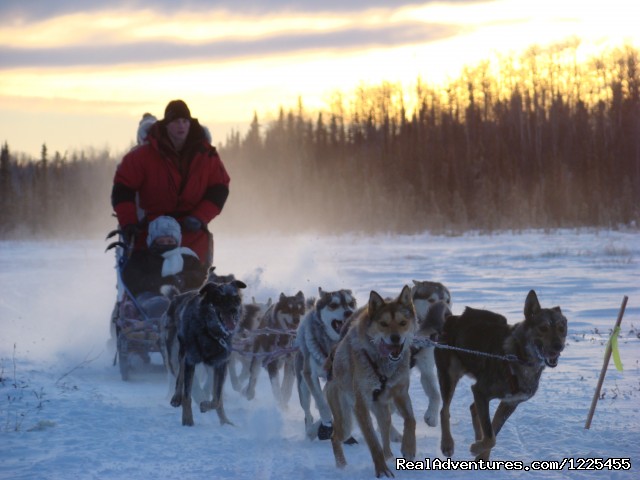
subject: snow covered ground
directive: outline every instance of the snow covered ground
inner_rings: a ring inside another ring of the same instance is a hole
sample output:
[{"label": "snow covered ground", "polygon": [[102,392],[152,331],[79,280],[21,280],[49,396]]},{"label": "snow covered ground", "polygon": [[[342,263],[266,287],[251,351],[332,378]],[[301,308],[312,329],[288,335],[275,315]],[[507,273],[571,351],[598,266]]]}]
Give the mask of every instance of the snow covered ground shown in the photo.
[{"label": "snow covered ground", "polygon": [[[372,478],[374,472],[368,449],[357,432],[361,444],[346,448],[347,469],[337,470],[329,442],[310,441],[304,438],[303,416],[295,391],[286,412],[278,409],[263,371],[254,401],[248,401],[226,385],[224,406],[235,426],[220,426],[216,414],[194,411],[195,427],[181,427],[180,410],[169,406],[167,378],[154,354],[151,367],[138,366],[130,382],[123,382],[113,362],[114,350],[109,341],[109,317],[115,296],[114,260],[101,240],[65,242],[0,242],[0,479],[135,479],[204,478],[241,479],[302,478],[306,480]],[[383,295],[396,296],[412,279],[442,281],[452,292],[454,313],[461,313],[466,305],[501,312],[513,323],[520,321],[527,291],[535,289],[543,307],[560,305],[569,322],[568,341],[557,368],[545,370],[537,396],[520,406],[500,433],[491,459],[525,462],[573,460],[578,467],[582,458],[630,458],[631,470],[575,470],[523,472],[396,471],[396,478],[610,478],[625,479],[638,478],[640,459],[640,238],[639,232],[561,230],[553,233],[527,232],[516,234],[445,236],[231,237],[219,232],[216,238],[216,263],[219,273],[233,272],[249,285],[245,297],[262,301],[302,290],[306,295],[315,296],[318,289],[352,288],[362,306],[372,288]],[[629,297],[619,342],[624,371],[618,372],[611,363],[590,430],[584,428],[609,335],[624,295]],[[471,403],[470,381],[462,381],[452,404],[452,428],[457,447],[453,460],[473,460],[468,448],[474,438],[467,406]],[[414,371],[411,390],[417,425],[418,459],[444,459],[439,449],[440,431],[421,422],[427,402]]]}]

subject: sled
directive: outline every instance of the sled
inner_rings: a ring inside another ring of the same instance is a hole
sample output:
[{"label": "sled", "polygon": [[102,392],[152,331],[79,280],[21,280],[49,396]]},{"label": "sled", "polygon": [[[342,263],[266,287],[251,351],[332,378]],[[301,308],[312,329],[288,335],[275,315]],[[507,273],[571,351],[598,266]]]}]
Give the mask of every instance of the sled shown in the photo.
[{"label": "sled", "polygon": [[[113,364],[118,364],[122,380],[128,382],[132,368],[132,361],[138,356],[144,364],[151,364],[151,353],[159,353],[163,357],[165,353],[160,344],[160,337],[162,316],[169,306],[169,299],[160,294],[154,295],[145,293],[136,298],[125,284],[121,274],[133,249],[134,241],[128,244],[124,241],[122,230],[118,229],[107,234],[107,240],[118,235],[118,240],[110,244],[106,250],[115,250],[117,278],[117,298],[112,312],[110,329],[112,339],[115,343],[116,351]],[[213,237],[209,232],[209,248],[207,254],[207,264],[211,267],[213,254]],[[163,365],[167,364],[163,358]]]},{"label": "sled", "polygon": [[151,353],[163,353],[160,347],[160,331],[161,319],[169,304],[169,300],[161,295],[151,295],[143,294],[144,298],[136,298],[130,291],[122,279],[121,273],[126,265],[132,246],[125,243],[120,230],[113,230],[106,238],[111,238],[118,234],[121,238],[108,246],[106,250],[115,249],[117,280],[117,298],[111,316],[110,330],[112,339],[115,341],[116,351],[114,358],[114,366],[118,363],[122,381],[129,381],[133,362],[136,356],[140,358],[144,364],[151,364]]}]

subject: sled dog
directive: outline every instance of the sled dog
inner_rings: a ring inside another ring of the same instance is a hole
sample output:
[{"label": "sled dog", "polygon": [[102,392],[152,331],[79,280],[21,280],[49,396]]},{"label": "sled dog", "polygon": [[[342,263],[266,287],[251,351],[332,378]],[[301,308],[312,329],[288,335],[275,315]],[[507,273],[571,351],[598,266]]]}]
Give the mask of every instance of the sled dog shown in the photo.
[{"label": "sled dog", "polygon": [[[254,332],[258,327],[260,321],[263,316],[272,303],[270,298],[267,303],[260,303],[253,299],[251,303],[245,303],[243,307],[243,313],[234,338],[234,344],[235,348],[231,355],[228,367],[228,372],[232,387],[235,391],[240,392],[245,388],[250,375],[250,368],[252,357],[253,340],[255,335]],[[240,370],[238,373],[238,366]]]},{"label": "sled dog", "polygon": [[[554,368],[565,345],[567,330],[567,319],[563,316],[560,307],[541,308],[535,291],[531,290],[527,295],[524,306],[524,321],[509,326],[504,316],[489,311],[466,308],[461,316],[450,316],[445,322],[443,333],[446,345],[503,356],[512,356],[509,360],[497,359],[470,353],[438,348],[435,354],[443,405],[441,412],[441,449],[444,456],[451,457],[454,452],[454,442],[450,428],[450,405],[457,383],[462,376],[468,375],[476,379],[476,383],[471,387],[474,401],[470,408],[475,435],[475,440],[470,449],[477,459],[488,460],[498,434],[505,422],[521,402],[528,400],[536,393],[544,366]],[[501,399],[492,420],[490,416],[489,405],[491,399]]]},{"label": "sled dog", "polygon": [[[403,457],[411,461],[416,455],[415,419],[409,394],[410,364],[410,347],[414,338],[417,321],[409,287],[405,285],[397,299],[387,302],[375,291],[371,292],[367,306],[352,316],[351,326],[327,363],[332,378],[326,383],[326,394],[333,418],[333,431],[331,439],[336,465],[341,468],[346,465],[342,442],[350,436],[352,424],[352,414],[354,414],[371,453],[377,478],[382,475],[393,476],[385,461],[393,456],[390,446],[391,405],[394,405],[404,420],[401,451]],[[370,412],[376,417],[382,440],[382,447],[373,427]]]},{"label": "sled dog", "polygon": [[[249,382],[245,390],[246,399],[252,400],[255,395],[255,389],[261,366],[265,367],[268,373],[273,394],[280,407],[285,409],[291,396],[294,382],[293,359],[293,343],[295,338],[296,330],[305,311],[305,296],[300,290],[295,296],[287,296],[282,292],[277,302],[269,307],[262,318],[257,331],[268,330],[265,334],[261,332],[255,337],[252,350],[253,356],[251,361]],[[282,380],[280,380],[279,370],[283,371]],[[282,352],[290,350],[287,354]]]},{"label": "sled dog", "polygon": [[[324,367],[328,357],[340,338],[340,332],[344,323],[352,314],[356,308],[356,302],[351,290],[325,291],[319,288],[319,295],[315,303],[300,323],[298,328],[295,345],[299,348],[295,355],[295,372],[300,403],[305,413],[305,428],[307,436],[311,439],[317,436],[320,440],[326,440],[330,438],[332,430],[331,412],[326,400],[320,381],[328,377]],[[320,415],[320,421],[314,423],[310,407],[312,395]]]},{"label": "sled dog", "polygon": [[199,290],[190,291],[173,297],[162,322],[162,337],[165,362],[169,370],[176,378],[175,391],[170,403],[174,407],[182,406],[182,425],[193,426],[191,398],[195,367],[202,362],[213,369],[212,401],[201,401],[200,406],[201,413],[216,409],[221,424],[230,423],[224,411],[222,394],[232,343],[232,338],[242,312],[242,300],[241,289],[247,288],[245,283],[236,279],[228,283],[205,282]]},{"label": "sled dog", "polygon": [[[438,282],[413,280],[412,297],[418,321],[418,327],[417,336],[437,341],[447,315],[451,315],[452,302],[449,290],[442,284]],[[429,400],[427,409],[424,414],[424,420],[428,425],[433,427],[437,426],[441,400],[435,363],[433,346],[421,346],[412,348],[412,362],[420,372],[420,380],[424,391]]]}]

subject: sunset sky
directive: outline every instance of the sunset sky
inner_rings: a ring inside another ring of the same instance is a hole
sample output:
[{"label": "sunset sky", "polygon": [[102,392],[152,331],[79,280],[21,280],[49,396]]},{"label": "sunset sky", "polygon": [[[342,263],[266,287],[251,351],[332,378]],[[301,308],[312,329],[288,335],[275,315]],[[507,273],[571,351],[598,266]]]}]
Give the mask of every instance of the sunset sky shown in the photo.
[{"label": "sunset sky", "polygon": [[265,123],[281,107],[294,108],[300,95],[307,111],[325,108],[335,90],[348,94],[360,84],[375,85],[385,80],[410,88],[419,79],[436,84],[458,76],[464,65],[472,65],[496,54],[517,53],[534,44],[546,45],[575,35],[582,39],[581,51],[585,54],[607,46],[620,46],[625,42],[640,47],[640,32],[636,10],[637,0],[496,0],[458,1],[362,0],[193,0],[184,1],[108,0],[0,0],[0,142],[8,141],[11,151],[38,156],[44,142],[51,153],[108,148],[116,156],[133,144],[139,117],[147,111],[161,117],[167,101],[180,97],[188,103],[194,116],[213,131],[214,143],[223,142],[232,127],[244,134],[255,110]]}]

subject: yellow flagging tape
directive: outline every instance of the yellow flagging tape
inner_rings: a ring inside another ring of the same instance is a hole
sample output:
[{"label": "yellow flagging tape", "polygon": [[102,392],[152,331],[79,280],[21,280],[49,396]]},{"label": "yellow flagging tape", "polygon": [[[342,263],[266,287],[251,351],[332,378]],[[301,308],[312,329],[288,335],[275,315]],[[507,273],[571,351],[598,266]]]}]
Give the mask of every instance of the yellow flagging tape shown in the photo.
[{"label": "yellow flagging tape", "polygon": [[613,356],[614,363],[618,371],[623,371],[623,366],[620,357],[618,345],[618,336],[620,332],[620,327],[615,327],[613,331],[609,340],[609,343],[611,347],[611,351]]}]

